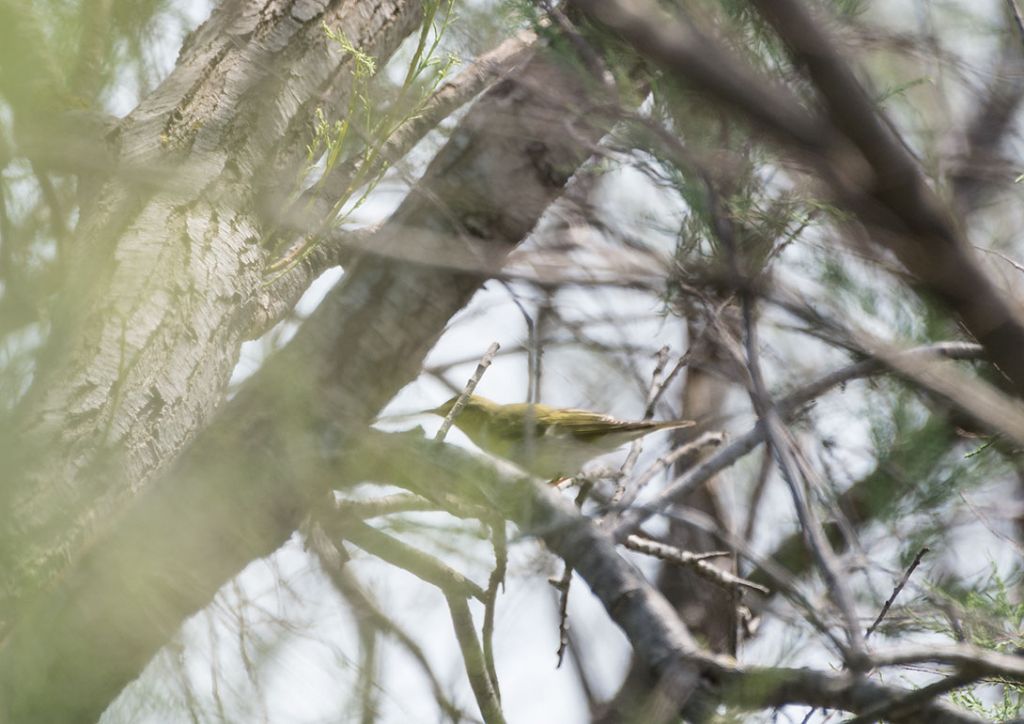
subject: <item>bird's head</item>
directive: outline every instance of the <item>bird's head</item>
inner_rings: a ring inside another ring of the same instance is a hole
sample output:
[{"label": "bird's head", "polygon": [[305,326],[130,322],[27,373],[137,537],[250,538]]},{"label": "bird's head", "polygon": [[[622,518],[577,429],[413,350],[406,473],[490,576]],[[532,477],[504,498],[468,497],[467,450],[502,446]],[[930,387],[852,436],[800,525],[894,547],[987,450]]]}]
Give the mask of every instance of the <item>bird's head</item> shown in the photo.
[{"label": "bird's head", "polygon": [[[499,406],[490,400],[476,395],[470,395],[467,400],[463,409],[462,413],[489,413]],[[454,407],[460,396],[456,395],[437,407],[427,411],[428,413],[437,415],[443,417],[447,416]]]}]

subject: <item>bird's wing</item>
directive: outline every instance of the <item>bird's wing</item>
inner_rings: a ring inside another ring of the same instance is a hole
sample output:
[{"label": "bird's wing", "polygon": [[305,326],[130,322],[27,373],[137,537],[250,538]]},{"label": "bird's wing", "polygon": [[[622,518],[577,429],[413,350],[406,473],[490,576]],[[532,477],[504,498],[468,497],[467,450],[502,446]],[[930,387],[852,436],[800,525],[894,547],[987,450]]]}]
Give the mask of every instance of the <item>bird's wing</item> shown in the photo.
[{"label": "bird's wing", "polygon": [[625,421],[606,415],[583,410],[571,409],[562,411],[550,419],[545,420],[545,433],[551,435],[569,435],[580,440],[588,440],[619,432],[654,430],[658,424],[650,421]]},{"label": "bird's wing", "polygon": [[499,429],[516,428],[507,430],[511,435],[522,434],[527,415],[533,414],[536,436],[569,436],[585,441],[613,433],[642,432],[674,427],[683,427],[694,424],[688,421],[658,422],[654,421],[627,421],[591,411],[576,409],[566,409],[562,410],[544,405],[521,404],[504,405],[502,411],[491,419],[491,424]]},{"label": "bird's wing", "polygon": [[[522,435],[524,427],[530,424],[531,417],[537,437],[566,434],[583,437],[616,429],[615,425],[632,425],[606,415],[584,410],[555,408],[545,405],[520,403],[505,405],[492,417],[490,424],[501,431]],[[629,426],[620,429],[634,429]]]},{"label": "bird's wing", "polygon": [[493,413],[488,421],[488,426],[495,434],[507,439],[521,439],[528,424],[528,416],[532,415],[535,435],[540,436],[546,434],[549,423],[545,421],[551,418],[552,408],[542,405],[532,405],[524,403],[503,405]]},{"label": "bird's wing", "polygon": [[568,434],[579,440],[588,440],[605,436],[615,437],[616,433],[637,433],[624,439],[638,437],[656,430],[671,429],[694,426],[695,422],[683,420],[673,421],[627,421],[600,414],[576,410],[568,410],[574,415],[571,421],[559,420],[552,423],[547,430],[547,434]]}]

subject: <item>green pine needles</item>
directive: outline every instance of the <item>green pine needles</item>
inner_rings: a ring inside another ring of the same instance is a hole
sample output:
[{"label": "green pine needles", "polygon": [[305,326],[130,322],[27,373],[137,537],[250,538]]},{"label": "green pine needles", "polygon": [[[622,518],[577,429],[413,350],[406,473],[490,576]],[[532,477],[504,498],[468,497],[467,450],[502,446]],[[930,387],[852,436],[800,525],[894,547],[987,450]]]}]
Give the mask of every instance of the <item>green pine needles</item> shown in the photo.
[{"label": "green pine needles", "polygon": [[[378,70],[377,59],[356,45],[342,30],[323,24],[325,36],[351,58],[351,87],[346,108],[340,113],[332,113],[322,107],[315,110],[312,139],[306,148],[307,162],[295,184],[296,192],[291,204],[308,213],[319,201],[321,209],[330,204],[317,227],[296,244],[288,234],[275,251],[279,258],[269,268],[275,274],[269,283],[298,264],[314,250],[324,231],[341,226],[365,203],[384,176],[393,160],[387,152],[388,145],[404,125],[419,118],[425,106],[459,61],[453,54],[438,52],[442,40],[456,17],[453,12],[454,0],[428,0],[424,5],[424,20],[403,81],[392,94],[392,100],[382,102],[375,80]],[[310,177],[317,179],[310,186]]]}]

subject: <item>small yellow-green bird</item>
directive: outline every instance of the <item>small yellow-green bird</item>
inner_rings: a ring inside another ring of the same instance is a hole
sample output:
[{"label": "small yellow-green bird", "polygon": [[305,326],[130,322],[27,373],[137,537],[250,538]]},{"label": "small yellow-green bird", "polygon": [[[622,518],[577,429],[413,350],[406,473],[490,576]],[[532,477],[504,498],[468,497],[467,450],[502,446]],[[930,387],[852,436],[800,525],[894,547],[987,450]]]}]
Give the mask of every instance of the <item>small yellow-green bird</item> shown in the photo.
[{"label": "small yellow-green bird", "polygon": [[[500,404],[472,394],[453,421],[481,450],[512,462],[530,473],[549,480],[576,475],[585,463],[594,458],[613,451],[622,445],[656,431],[688,427],[696,424],[691,420],[657,421],[624,421],[607,415],[585,410],[526,404]],[[446,417],[459,398],[455,397],[427,412]],[[532,424],[533,440],[527,439]]]}]

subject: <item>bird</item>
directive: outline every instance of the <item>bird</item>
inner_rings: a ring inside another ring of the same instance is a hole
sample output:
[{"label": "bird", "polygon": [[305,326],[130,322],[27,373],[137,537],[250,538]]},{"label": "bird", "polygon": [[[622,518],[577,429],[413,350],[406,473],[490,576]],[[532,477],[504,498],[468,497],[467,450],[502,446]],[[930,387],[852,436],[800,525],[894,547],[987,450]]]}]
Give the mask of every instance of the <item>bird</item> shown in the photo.
[{"label": "bird", "polygon": [[[626,421],[604,414],[586,410],[525,403],[501,404],[477,395],[470,395],[463,409],[456,414],[453,423],[478,447],[489,454],[508,460],[529,473],[548,480],[557,480],[576,475],[587,461],[615,450],[624,444],[656,431],[691,427],[696,423],[690,420],[654,421]],[[446,417],[455,405],[460,395],[424,412]]]}]

